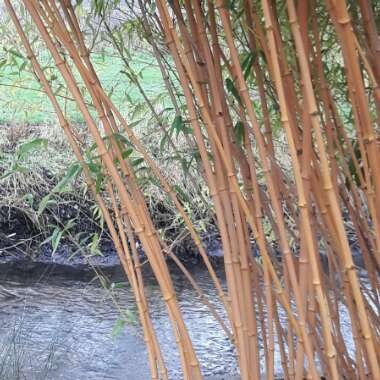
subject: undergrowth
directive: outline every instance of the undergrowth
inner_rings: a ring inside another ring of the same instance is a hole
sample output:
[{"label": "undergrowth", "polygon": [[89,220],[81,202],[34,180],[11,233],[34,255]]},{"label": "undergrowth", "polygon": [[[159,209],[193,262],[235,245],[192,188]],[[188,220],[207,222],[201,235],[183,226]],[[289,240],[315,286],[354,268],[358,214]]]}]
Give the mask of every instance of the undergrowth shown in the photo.
[{"label": "undergrowth", "polygon": [[[65,243],[69,245],[78,244],[94,254],[102,254],[99,246],[102,242],[111,240],[100,211],[93,199],[80,173],[71,177],[69,171],[72,166],[77,164],[63,133],[58,125],[44,125],[34,126],[16,124],[1,126],[0,132],[0,249],[4,252],[16,252],[31,256],[36,255],[43,244],[54,254],[60,244]],[[146,168],[142,164],[137,172],[146,197],[147,205],[152,213],[154,222],[158,230],[169,246],[181,252],[185,252],[194,248],[182,221],[167,196],[157,185]],[[186,206],[190,200],[198,202],[198,208],[187,208],[199,231],[204,234],[214,230],[214,223],[206,200],[207,194],[201,187],[201,180],[197,183],[188,182],[188,178],[175,168],[177,162],[170,162],[164,155],[155,159],[164,160],[164,166],[182,202]],[[154,138],[149,136],[144,139],[149,141],[154,147]],[[89,147],[92,142],[86,142]]]}]

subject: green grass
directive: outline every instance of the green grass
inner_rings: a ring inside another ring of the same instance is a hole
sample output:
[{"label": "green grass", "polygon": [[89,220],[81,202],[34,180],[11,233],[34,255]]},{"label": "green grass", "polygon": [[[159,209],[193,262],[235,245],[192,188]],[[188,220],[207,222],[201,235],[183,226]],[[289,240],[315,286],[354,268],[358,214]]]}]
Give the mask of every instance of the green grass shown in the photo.
[{"label": "green grass", "polygon": [[[0,124],[10,124],[19,123],[32,125],[51,124],[56,122],[56,118],[50,103],[31,73],[26,70],[19,71],[18,66],[8,66],[0,70]],[[91,58],[106,92],[111,94],[111,98],[117,107],[125,114],[130,113],[129,118],[134,118],[130,111],[137,106],[143,107],[143,100],[137,88],[123,72],[126,68],[120,58],[108,55],[93,54]],[[131,65],[148,96],[153,100],[161,95],[164,90],[164,84],[159,69],[156,64],[153,57],[148,54],[138,53],[131,58]],[[65,101],[64,98],[59,98],[63,107],[66,111],[70,122],[83,123],[82,115],[72,101]],[[63,96],[69,96],[63,87],[58,93]],[[23,60],[16,57],[16,62],[20,68]],[[58,89],[59,83],[55,79],[53,88]],[[45,54],[41,54],[43,63]],[[45,72],[53,73],[53,69]]]}]

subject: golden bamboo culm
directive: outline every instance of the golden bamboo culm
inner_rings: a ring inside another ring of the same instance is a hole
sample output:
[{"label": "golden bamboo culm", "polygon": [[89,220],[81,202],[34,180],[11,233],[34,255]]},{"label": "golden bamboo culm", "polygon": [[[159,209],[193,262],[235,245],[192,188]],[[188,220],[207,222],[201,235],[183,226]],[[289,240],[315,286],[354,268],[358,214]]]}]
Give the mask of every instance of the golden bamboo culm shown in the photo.
[{"label": "golden bamboo culm", "polygon": [[[166,258],[170,256],[188,279],[221,328],[235,346],[241,378],[245,380],[273,379],[279,371],[284,379],[380,379],[380,316],[379,287],[380,251],[380,87],[380,41],[374,11],[370,0],[360,0],[350,7],[355,9],[355,24],[345,0],[284,1],[280,6],[272,0],[212,1],[155,0],[154,24],[144,2],[139,1],[142,25],[164,78],[167,89],[178,114],[176,92],[155,39],[154,30],[161,30],[182,93],[193,135],[185,141],[199,152],[201,172],[208,187],[222,244],[227,288],[224,292],[197,231],[170,183],[104,90],[95,70],[73,4],[68,0],[23,0],[23,4],[83,117],[88,133],[94,141],[105,178],[103,191],[99,192],[84,156],[84,149],[65,115],[33,50],[13,0],[4,0],[37,78],[49,98],[96,201],[101,209],[135,298],[144,335],[152,379],[168,379],[165,354],[161,351],[150,316],[140,261],[135,242],[138,237],[160,287],[179,352],[184,379],[202,379],[201,369],[177,300]],[[178,211],[208,270],[229,320],[223,320],[186,268],[165,243],[155,229],[132,164],[124,154],[125,142],[118,139],[119,133],[124,133],[129,142],[142,156],[146,164]],[[345,122],[336,97],[335,83],[328,80],[324,56],[323,32],[327,27],[334,37],[339,57],[336,64],[344,68],[344,86],[352,113],[352,124]],[[347,223],[356,235],[365,274],[360,276],[352,255]],[[344,335],[340,311],[344,307],[350,317],[351,347]],[[252,255],[252,239],[258,249],[260,260]],[[275,351],[280,356],[282,369],[275,367]],[[288,162],[281,163],[280,140]],[[87,89],[86,100],[79,88],[79,79]],[[237,121],[242,129],[239,143],[236,131]],[[249,66],[242,59],[242,50],[251,61]]]}]

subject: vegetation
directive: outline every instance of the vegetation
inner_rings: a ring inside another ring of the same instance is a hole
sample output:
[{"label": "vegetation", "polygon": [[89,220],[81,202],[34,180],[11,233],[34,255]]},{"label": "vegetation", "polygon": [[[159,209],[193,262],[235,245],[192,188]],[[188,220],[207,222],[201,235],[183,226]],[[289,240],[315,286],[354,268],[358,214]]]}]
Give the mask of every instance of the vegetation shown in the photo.
[{"label": "vegetation", "polygon": [[[67,168],[76,164],[63,132],[59,126],[54,110],[40,83],[36,79],[24,52],[16,48],[14,37],[15,30],[4,8],[2,31],[4,39],[0,62],[0,95],[1,109],[0,122],[3,126],[0,131],[1,215],[0,221],[4,240],[0,245],[4,250],[13,249],[15,244],[23,251],[31,252],[36,249],[35,243],[45,243],[51,241],[54,231],[63,231],[67,222],[74,227],[71,231],[74,238],[85,248],[96,234],[106,238],[110,236],[94,224],[93,217],[97,218],[97,209],[91,205],[92,201],[79,173],[72,177],[60,191],[52,191],[56,185],[69,175]],[[185,200],[193,198],[198,206],[193,219],[204,232],[214,230],[209,212],[209,204],[198,190],[202,185],[194,174],[190,174],[192,182],[188,183],[190,165],[194,159],[191,151],[186,157],[170,150],[168,135],[161,130],[164,123],[170,126],[169,134],[176,137],[176,142],[181,142],[180,125],[168,104],[168,98],[159,68],[152,53],[144,42],[136,46],[125,46],[122,55],[113,44],[113,34],[105,29],[94,45],[92,60],[106,91],[119,109],[128,110],[128,119],[138,132],[143,142],[166,170],[174,175],[177,188]],[[140,157],[136,154],[135,161],[138,168],[147,202],[157,225],[173,247],[184,251],[184,240],[190,250],[192,245],[172,205],[168,203],[152,177],[147,173]],[[35,50],[51,83],[68,119],[72,122],[86,147],[91,150],[92,141],[82,129],[84,120],[78,108],[68,94],[51,59],[37,39],[33,39]],[[9,170],[13,161],[17,160],[18,151],[23,144],[31,145],[32,149],[23,157],[23,165]],[[91,29],[93,12],[83,20]],[[77,6],[78,13],[85,15],[89,8]],[[91,232],[89,236],[80,232],[84,227]],[[49,199],[48,205],[40,201]],[[22,6],[19,11],[25,16]],[[89,203],[93,213],[88,211]],[[44,144],[37,143],[43,138]],[[150,106],[145,105],[148,99]],[[18,227],[15,218],[20,222]],[[25,17],[25,22],[31,22]],[[185,148],[179,144],[179,149]]]},{"label": "vegetation", "polygon": [[[280,351],[283,376],[288,379],[380,378],[379,351],[380,182],[379,122],[380,118],[378,7],[366,0],[354,1],[224,1],[190,2],[95,0],[91,2],[54,0],[4,2],[24,49],[5,48],[3,73],[9,79],[14,71],[20,79],[34,76],[49,101],[75,157],[65,174],[38,202],[37,216],[79,175],[97,205],[97,214],[107,227],[133,291],[145,337],[153,380],[168,377],[163,356],[150,318],[139,254],[135,243],[139,241],[160,286],[177,343],[185,379],[202,379],[196,353],[180,311],[166,261],[168,256],[177,263],[228,337],[235,343],[242,379],[260,379],[260,351],[264,352],[267,379],[275,377],[274,346]],[[172,242],[182,235],[182,231],[190,236],[210,274],[229,317],[229,326],[224,323],[174,252]],[[228,290],[224,293],[200,237],[215,223],[222,243]],[[20,145],[4,167],[2,181],[19,176],[26,155],[33,149],[45,147],[45,140],[40,137]],[[342,307],[350,314],[354,353],[343,336],[340,315]],[[62,236],[72,228],[66,224],[54,230],[50,238],[54,251]],[[362,257],[362,269],[357,268],[354,255]],[[288,315],[288,323],[280,323],[279,313]],[[109,83],[102,69],[113,74]],[[149,69],[140,66],[139,61],[149,62]],[[165,209],[164,217],[156,218],[159,210]]]},{"label": "vegetation", "polygon": [[49,345],[48,353],[32,353],[38,357],[32,358],[31,352],[26,352],[23,347],[22,335],[24,328],[22,319],[17,321],[13,327],[2,341],[0,347],[0,375],[3,380],[21,380],[27,378],[28,374],[28,367],[33,367],[33,371],[36,375],[35,378],[39,380],[44,380],[48,379],[55,359],[55,355],[56,347],[58,344],[56,337],[53,338]]}]

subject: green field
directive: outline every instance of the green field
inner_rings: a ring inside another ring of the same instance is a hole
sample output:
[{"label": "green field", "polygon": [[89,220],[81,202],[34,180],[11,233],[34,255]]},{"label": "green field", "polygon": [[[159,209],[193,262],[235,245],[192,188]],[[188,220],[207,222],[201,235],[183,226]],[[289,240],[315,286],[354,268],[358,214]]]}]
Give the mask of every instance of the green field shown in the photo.
[{"label": "green field", "polygon": [[[55,115],[49,101],[28,69],[24,68],[20,71],[23,59],[16,57],[17,65],[4,67],[0,71],[0,124],[9,124],[18,123],[34,125],[56,123]],[[112,100],[124,114],[129,113],[129,118],[133,118],[132,114],[134,109],[143,107],[143,100],[138,90],[125,73],[125,66],[120,58],[113,56],[104,56],[100,54],[93,54],[91,58],[105,90],[110,94]],[[151,55],[139,53],[132,57],[130,64],[143,88],[151,100],[157,99],[164,91],[164,86],[160,71]],[[72,101],[64,99],[71,96],[66,93],[64,87],[59,85],[58,79],[54,79],[53,85],[60,97],[61,103],[70,121],[79,123],[83,121],[81,114]]]}]

